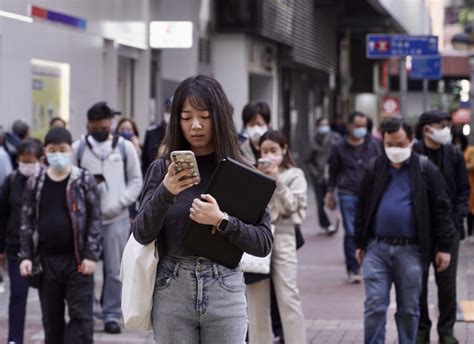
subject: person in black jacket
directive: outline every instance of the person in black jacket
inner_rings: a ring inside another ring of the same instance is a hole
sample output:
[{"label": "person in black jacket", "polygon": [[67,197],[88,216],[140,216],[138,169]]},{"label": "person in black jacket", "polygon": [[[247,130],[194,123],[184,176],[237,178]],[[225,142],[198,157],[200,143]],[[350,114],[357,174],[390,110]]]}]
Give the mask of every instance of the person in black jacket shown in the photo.
[{"label": "person in black jacket", "polygon": [[435,165],[412,151],[411,144],[413,133],[412,128],[400,119],[394,118],[384,123],[382,130],[385,154],[372,160],[361,182],[359,194],[364,196],[359,199],[355,222],[356,257],[362,265],[366,292],[366,300],[364,306],[365,343],[383,343],[385,335],[386,312],[390,302],[390,290],[393,282],[396,292],[397,311],[395,315],[400,343],[414,343],[418,328],[420,294],[422,289],[422,278],[425,265],[432,257],[432,253],[436,247],[435,259],[438,272],[446,270],[450,263],[450,254],[454,239],[454,229],[451,217],[451,205],[442,175]]},{"label": "person in black jacket", "polygon": [[3,184],[0,202],[0,266],[4,266],[6,260],[8,263],[8,270],[10,282],[10,291],[8,321],[9,326],[8,341],[20,344],[23,343],[23,339],[28,291],[28,285],[27,280],[20,276],[18,254],[20,250],[20,231],[21,213],[23,194],[26,184],[28,178],[38,172],[41,167],[40,160],[44,154],[42,144],[39,140],[33,139],[26,139],[21,142],[17,148],[18,160],[19,168],[6,177]]},{"label": "person in black jacket", "polygon": [[[20,272],[22,276],[30,278],[30,282],[34,280],[39,293],[46,344],[57,343],[93,343],[93,277],[97,262],[102,252],[102,235],[100,221],[99,193],[95,179],[89,171],[72,166],[71,160],[72,150],[72,137],[67,129],[57,127],[49,130],[45,138],[45,151],[49,167],[42,169],[27,181],[22,205],[20,239]],[[69,321],[66,326],[64,317],[66,301],[68,308]],[[41,278],[31,276],[38,271],[38,266],[42,267]]]},{"label": "person in black jacket", "polygon": [[[440,169],[448,188],[448,194],[452,204],[452,220],[456,229],[456,240],[452,252],[452,262],[449,268],[442,273],[435,271],[435,277],[438,288],[438,294],[439,316],[437,329],[441,343],[457,343],[454,333],[454,326],[456,319],[456,280],[459,246],[459,241],[465,237],[464,226],[464,220],[467,215],[470,189],[467,170],[462,152],[451,144],[451,131],[449,125],[449,114],[441,111],[429,111],[422,114],[417,125],[417,135],[421,140],[414,146],[414,150],[420,154],[426,155]],[[427,267],[424,276],[423,292],[420,300],[421,313],[417,343],[429,342],[431,323],[429,316],[427,300],[429,267]]]}]

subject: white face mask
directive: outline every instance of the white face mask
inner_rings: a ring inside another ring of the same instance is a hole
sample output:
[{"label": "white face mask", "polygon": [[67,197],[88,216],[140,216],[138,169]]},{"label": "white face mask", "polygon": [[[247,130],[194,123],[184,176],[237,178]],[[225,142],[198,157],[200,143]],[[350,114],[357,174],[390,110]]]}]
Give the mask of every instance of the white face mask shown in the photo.
[{"label": "white face mask", "polygon": [[40,169],[41,168],[40,163],[25,163],[19,162],[19,172],[23,175],[27,177],[29,177],[35,175]]},{"label": "white face mask", "polygon": [[171,113],[165,112],[164,114],[164,118],[163,118],[165,123],[168,125],[170,121]]},{"label": "white face mask", "polygon": [[442,129],[436,129],[438,128],[429,127],[432,129],[432,133],[427,134],[431,139],[439,144],[443,145],[448,143],[452,139],[450,127],[446,127]]},{"label": "white face mask", "polygon": [[412,149],[411,145],[409,146],[404,148],[400,147],[385,147],[385,152],[388,158],[391,162],[396,164],[401,163],[409,159],[411,155]]},{"label": "white face mask", "polygon": [[268,131],[268,127],[267,126],[263,126],[253,125],[255,126],[250,126],[246,128],[246,130],[248,134],[250,139],[254,142],[258,142],[261,137]]}]

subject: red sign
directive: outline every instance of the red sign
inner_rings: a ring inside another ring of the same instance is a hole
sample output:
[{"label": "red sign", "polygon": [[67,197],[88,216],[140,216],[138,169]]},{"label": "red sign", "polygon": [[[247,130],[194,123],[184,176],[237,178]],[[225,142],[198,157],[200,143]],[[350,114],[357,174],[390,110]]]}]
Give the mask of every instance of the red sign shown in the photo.
[{"label": "red sign", "polygon": [[399,97],[391,96],[384,96],[382,100],[382,115],[385,116],[390,116],[399,115],[400,113],[400,102]]},{"label": "red sign", "polygon": [[470,109],[462,108],[461,108],[452,114],[452,120],[451,118],[452,123],[457,124],[465,124],[470,122]]}]

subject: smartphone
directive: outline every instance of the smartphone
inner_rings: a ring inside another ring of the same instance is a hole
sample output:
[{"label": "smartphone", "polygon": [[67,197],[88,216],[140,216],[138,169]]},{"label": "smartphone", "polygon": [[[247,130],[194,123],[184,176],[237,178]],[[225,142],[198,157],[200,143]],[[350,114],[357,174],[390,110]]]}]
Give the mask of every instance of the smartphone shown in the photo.
[{"label": "smartphone", "polygon": [[258,159],[258,166],[260,167],[267,168],[271,166],[272,165],[272,161],[270,159],[266,158],[262,158]]},{"label": "smartphone", "polygon": [[181,151],[173,151],[170,155],[171,159],[176,165],[175,169],[175,173],[178,173],[186,169],[192,169],[192,172],[184,177],[183,179],[187,179],[195,177],[198,177],[198,179],[195,183],[195,185],[199,184],[201,180],[196,159],[194,154],[192,151],[185,150]]}]

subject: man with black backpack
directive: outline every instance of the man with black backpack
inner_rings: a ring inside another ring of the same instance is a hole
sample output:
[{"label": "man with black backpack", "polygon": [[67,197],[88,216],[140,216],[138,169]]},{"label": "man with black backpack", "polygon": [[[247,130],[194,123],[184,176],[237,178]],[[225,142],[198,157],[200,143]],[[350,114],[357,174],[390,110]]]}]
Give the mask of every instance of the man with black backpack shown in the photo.
[{"label": "man with black backpack", "polygon": [[400,343],[414,343],[416,338],[420,313],[419,306],[423,273],[426,265],[433,257],[433,251],[438,272],[444,271],[449,267],[451,256],[451,248],[455,240],[451,212],[451,205],[446,185],[438,168],[425,157],[412,152],[413,129],[399,118],[391,118],[382,125],[382,132],[385,154],[371,160],[360,185],[359,194],[365,197],[360,197],[355,220],[355,229],[356,255],[358,262],[362,264],[366,295],[364,314],[365,343],[383,343],[385,339],[386,312],[390,303],[390,288],[395,284],[397,309],[395,316]]},{"label": "man with black backpack", "polygon": [[[467,170],[462,152],[451,144],[450,117],[448,113],[439,111],[427,111],[420,116],[417,126],[417,137],[421,140],[414,145],[415,151],[428,157],[440,170],[447,185],[448,195],[452,204],[451,218],[455,228],[455,242],[451,250],[452,261],[448,269],[442,272],[435,271],[435,278],[438,289],[438,298],[439,316],[437,329],[440,343],[445,344],[454,344],[459,343],[454,336],[454,326],[456,319],[457,306],[456,293],[456,281],[459,246],[460,240],[465,238],[464,221],[468,211],[468,204],[470,189]],[[423,344],[430,341],[431,321],[429,317],[427,298],[428,286],[429,263],[424,271],[423,290],[420,301],[420,311],[421,311],[417,343]]]},{"label": "man with black backpack", "polygon": [[104,240],[104,283],[102,297],[102,315],[105,325],[105,332],[113,334],[122,332],[118,323],[121,318],[121,283],[119,277],[121,259],[124,248],[130,234],[130,228],[128,207],[135,203],[141,191],[143,181],[141,171],[139,159],[135,148],[132,143],[118,136],[112,136],[112,121],[116,114],[105,102],[99,102],[92,106],[87,112],[88,124],[88,135],[82,137],[73,144],[73,161],[77,166],[89,170],[95,177],[99,187],[102,216],[102,229]]}]

